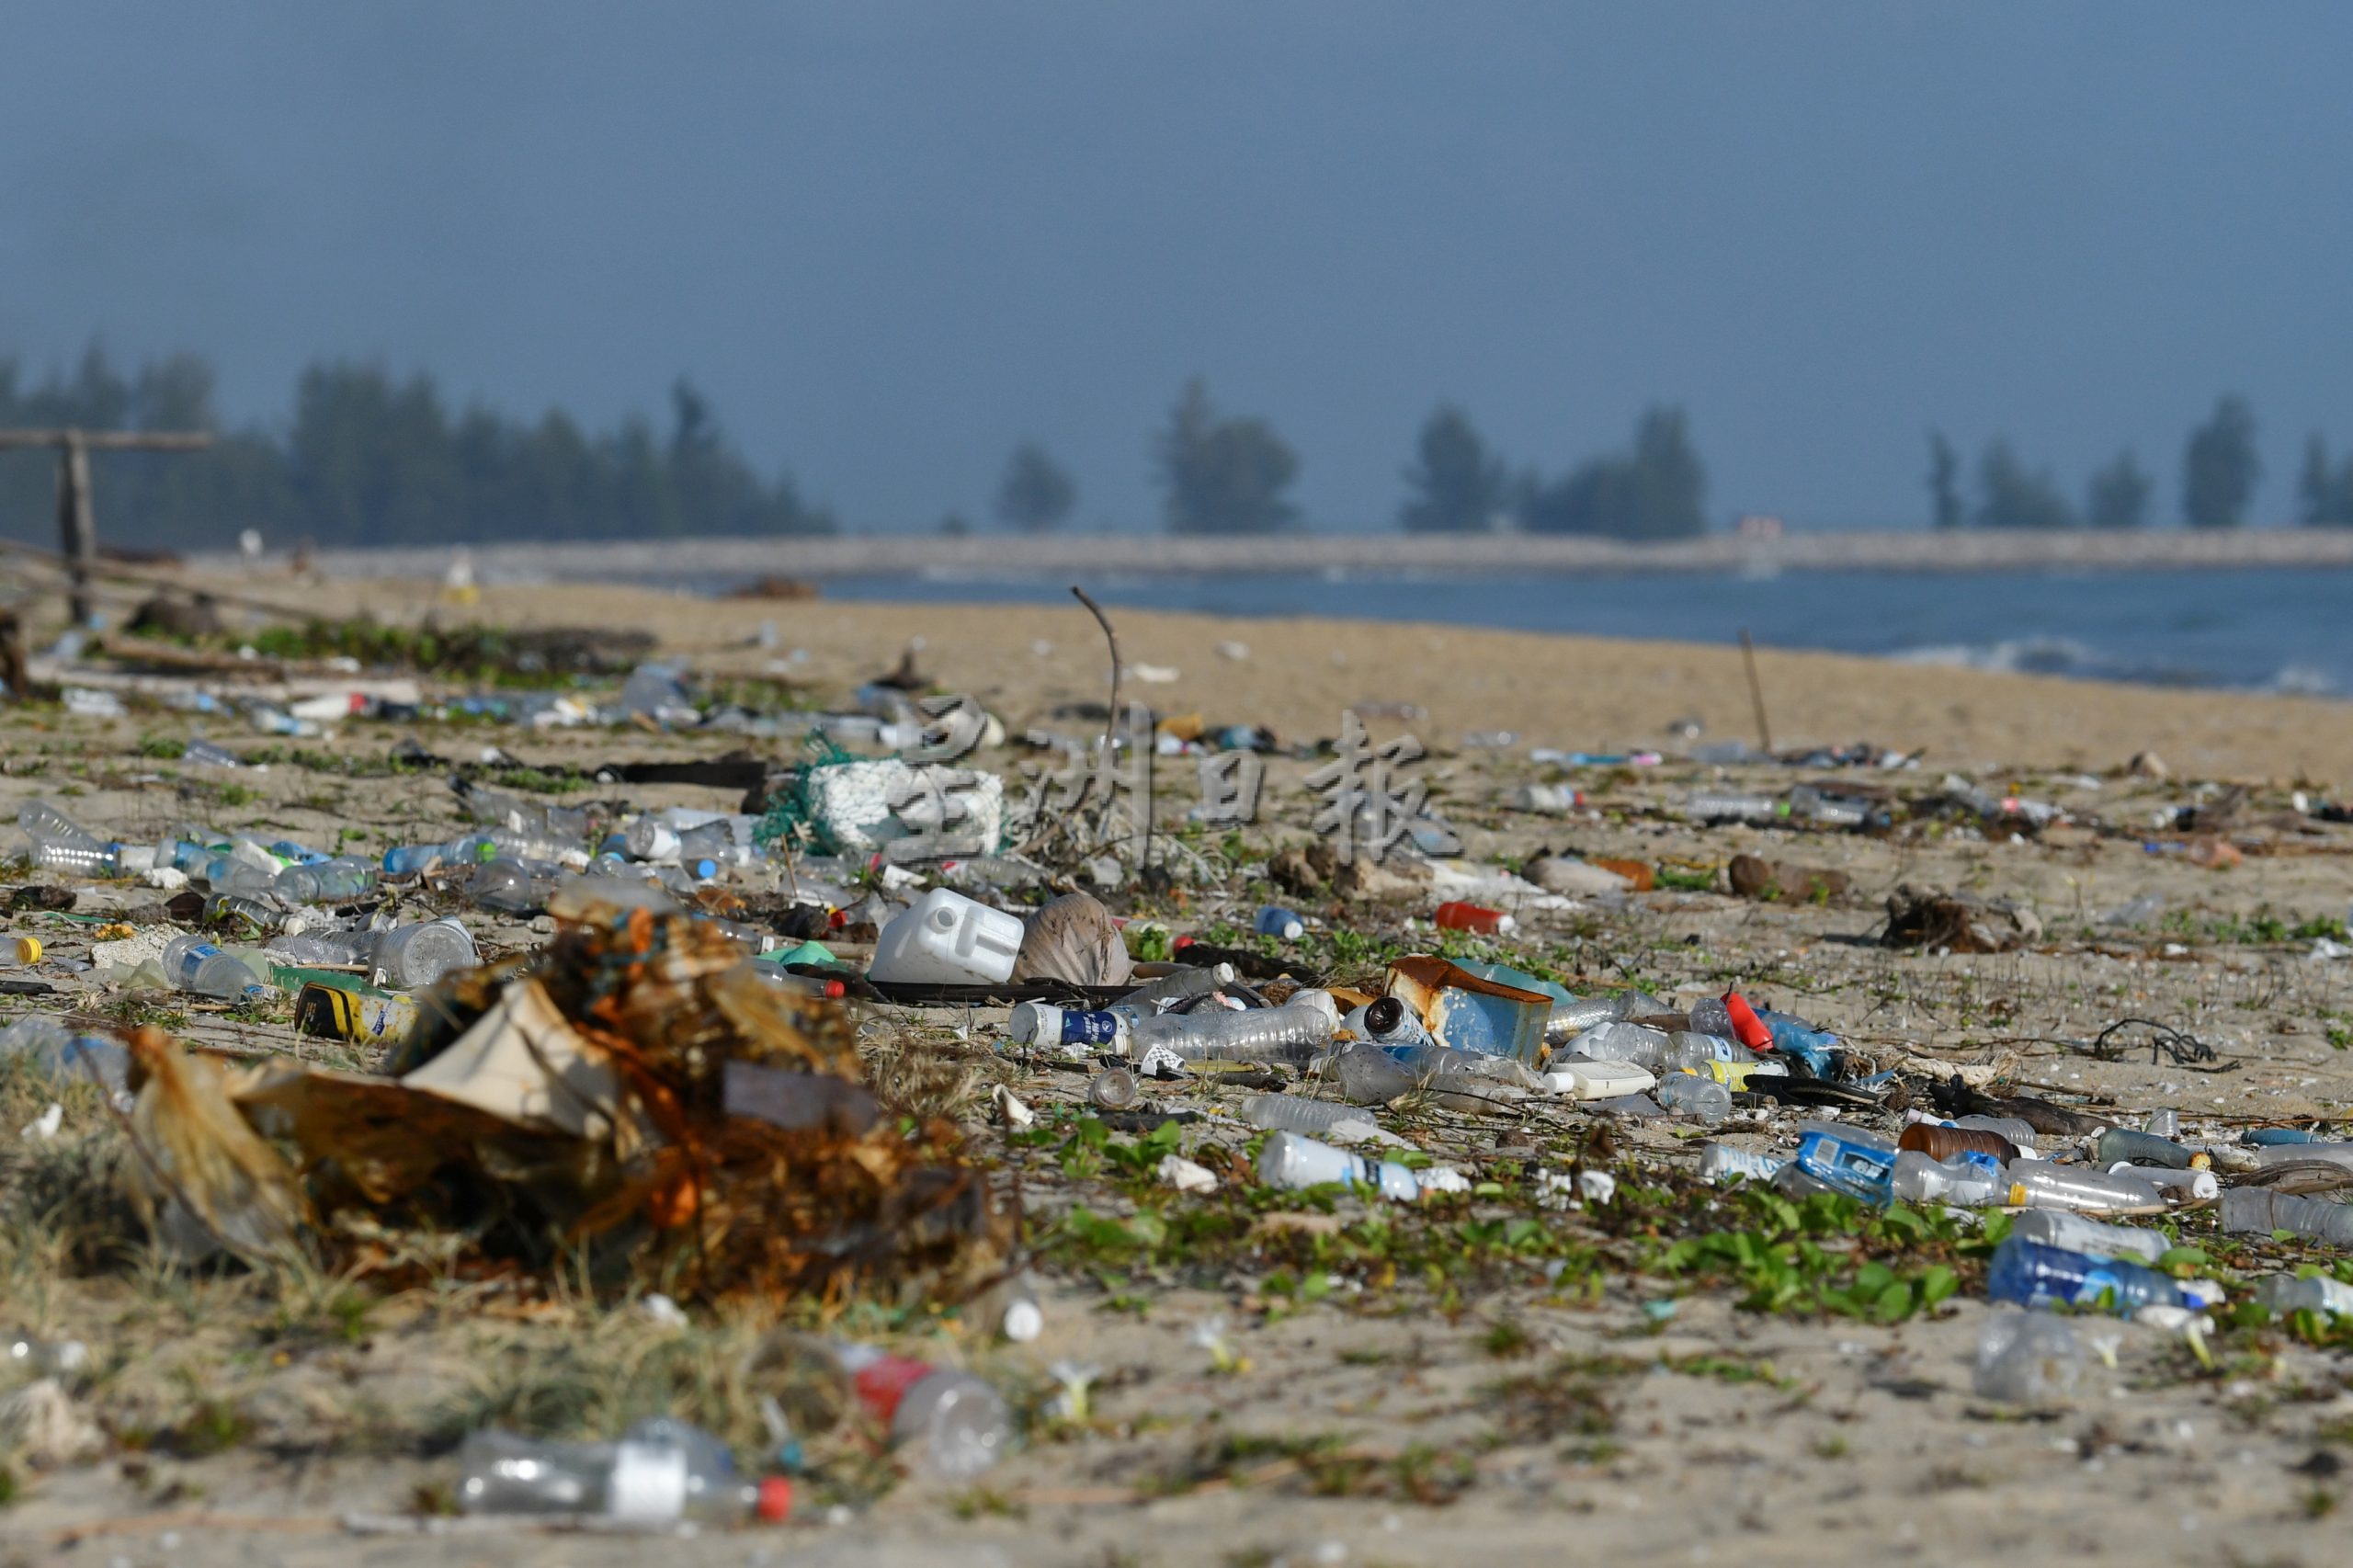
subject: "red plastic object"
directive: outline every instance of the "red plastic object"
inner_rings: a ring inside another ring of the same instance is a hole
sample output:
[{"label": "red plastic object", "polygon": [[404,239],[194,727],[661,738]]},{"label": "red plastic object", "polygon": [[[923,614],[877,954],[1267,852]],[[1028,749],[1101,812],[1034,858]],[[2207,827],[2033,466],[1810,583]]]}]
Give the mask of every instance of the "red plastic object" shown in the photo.
[{"label": "red plastic object", "polygon": [[1510,929],[1517,923],[1501,912],[1461,901],[1449,901],[1438,905],[1434,914],[1434,922],[1439,928],[1491,936]]},{"label": "red plastic object", "polygon": [[769,1476],[761,1479],[756,1487],[756,1517],[764,1523],[781,1524],[789,1518],[791,1510],[792,1488],[790,1479],[782,1476]]},{"label": "red plastic object", "polygon": [[1722,999],[1737,1041],[1754,1051],[1763,1052],[1774,1049],[1774,1042],[1769,1028],[1761,1022],[1749,1004],[1736,992],[1728,992]]}]

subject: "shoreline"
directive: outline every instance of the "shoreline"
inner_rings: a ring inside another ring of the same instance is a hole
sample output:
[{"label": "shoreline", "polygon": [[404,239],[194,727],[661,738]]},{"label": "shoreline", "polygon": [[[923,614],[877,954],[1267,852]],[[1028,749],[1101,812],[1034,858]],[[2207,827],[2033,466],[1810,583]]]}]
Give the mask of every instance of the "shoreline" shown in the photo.
[{"label": "shoreline", "polygon": [[[2213,571],[2353,568],[2353,530],[2284,528],[2224,530],[1793,532],[1769,540],[1718,533],[1689,540],[1645,545],[1574,536],[1302,533],[1242,538],[1127,534],[686,538],[653,540],[507,541],[319,551],[313,562],[332,577],[439,577],[462,547],[483,581],[681,581],[775,575],[819,581],[833,577],[959,574],[1023,576],[1075,572],[1163,574],[1276,573],[1540,574],[2083,571]],[[202,570],[234,570],[238,558],[218,552],[190,554],[189,563]]]}]

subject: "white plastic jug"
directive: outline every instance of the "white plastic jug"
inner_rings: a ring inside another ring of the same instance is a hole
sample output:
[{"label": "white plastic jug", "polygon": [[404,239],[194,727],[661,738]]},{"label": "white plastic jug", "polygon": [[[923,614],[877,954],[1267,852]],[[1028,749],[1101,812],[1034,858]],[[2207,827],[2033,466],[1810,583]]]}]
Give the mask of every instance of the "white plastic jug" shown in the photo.
[{"label": "white plastic jug", "polygon": [[1011,977],[1026,929],[1018,917],[986,906],[951,890],[937,887],[881,931],[868,977],[877,982],[895,983],[995,983]]}]

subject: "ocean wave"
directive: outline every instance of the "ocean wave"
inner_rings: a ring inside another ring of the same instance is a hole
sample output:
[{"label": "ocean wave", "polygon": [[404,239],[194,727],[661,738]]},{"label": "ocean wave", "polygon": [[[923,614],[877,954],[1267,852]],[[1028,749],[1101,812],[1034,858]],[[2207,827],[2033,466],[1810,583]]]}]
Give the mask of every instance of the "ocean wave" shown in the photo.
[{"label": "ocean wave", "polygon": [[2276,672],[2257,688],[2265,692],[2297,695],[2332,697],[2339,693],[2340,688],[2336,679],[2325,671],[2313,665],[2290,662]]},{"label": "ocean wave", "polygon": [[2086,676],[2104,673],[2113,664],[2079,641],[2055,636],[2033,636],[1978,643],[1933,644],[1897,650],[1888,655],[1898,662],[2005,673]]}]

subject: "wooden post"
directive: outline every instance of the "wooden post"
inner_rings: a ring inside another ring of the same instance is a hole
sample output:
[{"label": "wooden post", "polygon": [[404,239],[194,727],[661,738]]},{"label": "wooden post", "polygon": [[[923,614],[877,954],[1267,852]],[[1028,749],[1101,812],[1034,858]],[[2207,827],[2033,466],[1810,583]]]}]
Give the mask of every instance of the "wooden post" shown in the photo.
[{"label": "wooden post", "polygon": [[1741,628],[1738,632],[1754,712],[1763,752],[1769,756],[1773,750],[1766,707],[1757,673],[1751,636],[1747,628]]},{"label": "wooden post", "polygon": [[59,520],[62,554],[66,558],[71,585],[71,614],[74,626],[91,626],[95,617],[90,574],[96,560],[96,542],[88,449],[81,430],[65,431],[61,447],[58,477]]},{"label": "wooden post", "polygon": [[70,576],[72,613],[75,625],[89,626],[96,613],[91,583],[97,557],[89,456],[90,450],[199,450],[211,444],[209,432],[88,431],[78,428],[0,429],[0,450],[39,447],[55,448],[59,455],[57,488],[61,551]]}]

